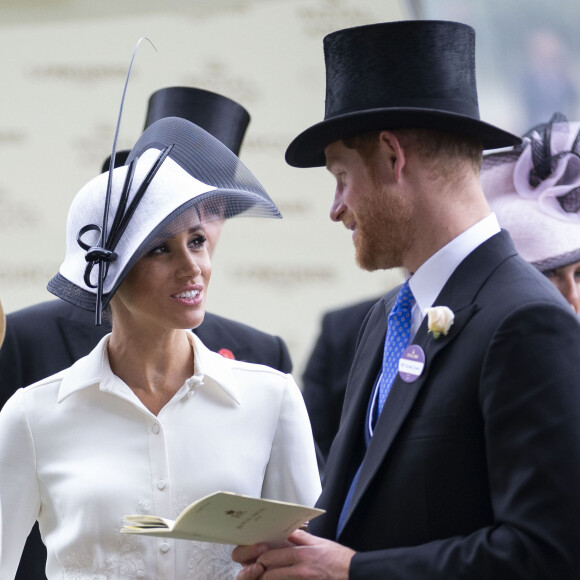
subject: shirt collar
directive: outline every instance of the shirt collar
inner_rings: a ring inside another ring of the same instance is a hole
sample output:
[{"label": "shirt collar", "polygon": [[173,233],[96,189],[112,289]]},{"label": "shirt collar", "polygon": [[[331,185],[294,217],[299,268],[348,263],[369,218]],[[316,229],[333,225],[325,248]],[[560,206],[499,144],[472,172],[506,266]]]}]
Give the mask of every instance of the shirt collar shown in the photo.
[{"label": "shirt collar", "polygon": [[[88,355],[78,360],[68,369],[62,373],[62,378],[58,398],[59,403],[71,395],[85,388],[98,385],[100,391],[117,392],[112,385],[119,380],[110,369],[107,353],[108,340],[110,335],[106,335]],[[194,351],[194,375],[187,380],[185,385],[188,390],[195,387],[218,388],[236,403],[240,405],[240,397],[239,388],[232,372],[232,366],[237,361],[230,361],[220,355],[209,350],[194,333],[187,331],[188,337]]]},{"label": "shirt collar", "polygon": [[80,390],[90,386],[99,385],[101,380],[100,374],[102,366],[103,357],[106,352],[106,347],[110,335],[105,335],[99,342],[95,348],[87,355],[78,360],[70,367],[62,372],[62,378],[58,395],[58,403],[62,402],[67,397]]},{"label": "shirt collar", "polygon": [[196,335],[192,332],[188,331],[188,335],[194,349],[195,356],[194,361],[194,377],[199,377],[204,385],[213,385],[220,389],[239,405],[240,403],[240,390],[236,380],[232,371],[234,365],[240,364],[237,361],[226,358],[208,349]]},{"label": "shirt collar", "polygon": [[426,314],[426,309],[432,306],[446,283],[460,263],[476,248],[494,235],[500,232],[500,227],[495,214],[491,213],[487,216],[460,234],[439,250],[420,266],[409,280],[410,286],[416,301],[416,312],[413,312],[413,317],[417,319],[419,324]]}]

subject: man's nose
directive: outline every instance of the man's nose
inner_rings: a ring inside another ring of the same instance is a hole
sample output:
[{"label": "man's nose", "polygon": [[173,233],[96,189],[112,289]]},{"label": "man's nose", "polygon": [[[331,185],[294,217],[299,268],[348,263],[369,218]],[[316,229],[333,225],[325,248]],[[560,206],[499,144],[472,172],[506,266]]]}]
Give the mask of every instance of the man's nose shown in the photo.
[{"label": "man's nose", "polygon": [[346,208],[341,195],[337,188],[335,192],[334,199],[330,209],[330,220],[337,222],[341,221],[342,214],[343,214]]}]

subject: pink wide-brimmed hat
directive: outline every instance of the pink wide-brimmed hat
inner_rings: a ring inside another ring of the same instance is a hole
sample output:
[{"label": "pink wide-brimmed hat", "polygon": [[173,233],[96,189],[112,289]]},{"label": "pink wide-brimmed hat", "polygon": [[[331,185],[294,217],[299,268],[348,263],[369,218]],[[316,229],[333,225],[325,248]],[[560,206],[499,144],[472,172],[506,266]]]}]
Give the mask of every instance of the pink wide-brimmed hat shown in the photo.
[{"label": "pink wide-brimmed hat", "polygon": [[526,260],[542,271],[563,267],[580,260],[580,122],[568,122],[563,115],[555,114],[549,122],[534,127],[524,135],[522,145],[506,152],[490,154],[484,157],[481,178],[483,189],[492,211],[496,214],[501,227],[508,230],[520,255]]}]

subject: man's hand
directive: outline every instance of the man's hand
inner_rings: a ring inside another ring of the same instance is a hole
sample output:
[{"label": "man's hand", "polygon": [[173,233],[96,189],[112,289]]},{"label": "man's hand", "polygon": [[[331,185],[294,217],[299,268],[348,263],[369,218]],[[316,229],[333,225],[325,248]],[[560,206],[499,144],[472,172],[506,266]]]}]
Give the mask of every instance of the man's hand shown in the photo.
[{"label": "man's hand", "polygon": [[244,566],[243,570],[238,575],[237,580],[290,580],[294,579],[341,580],[348,580],[350,562],[355,552],[349,548],[328,540],[319,538],[302,531],[295,531],[283,546],[270,550],[266,544],[256,544],[249,546],[239,546],[232,552],[232,558]]}]

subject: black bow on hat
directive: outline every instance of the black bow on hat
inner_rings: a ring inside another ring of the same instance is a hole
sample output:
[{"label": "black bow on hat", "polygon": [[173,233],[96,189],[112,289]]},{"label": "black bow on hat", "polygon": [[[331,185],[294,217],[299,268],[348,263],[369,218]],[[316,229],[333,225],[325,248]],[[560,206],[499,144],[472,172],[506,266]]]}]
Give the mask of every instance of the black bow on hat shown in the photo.
[{"label": "black bow on hat", "polygon": [[295,167],[325,166],[324,148],[331,143],[353,135],[376,130],[425,128],[476,136],[483,141],[484,150],[510,146],[520,143],[519,137],[480,120],[475,75],[475,31],[469,26],[461,23],[441,21],[402,21],[376,24],[345,29],[327,35],[324,39],[324,50],[326,69],[326,99],[324,120],[304,131],[293,140],[286,152],[286,162]]}]

